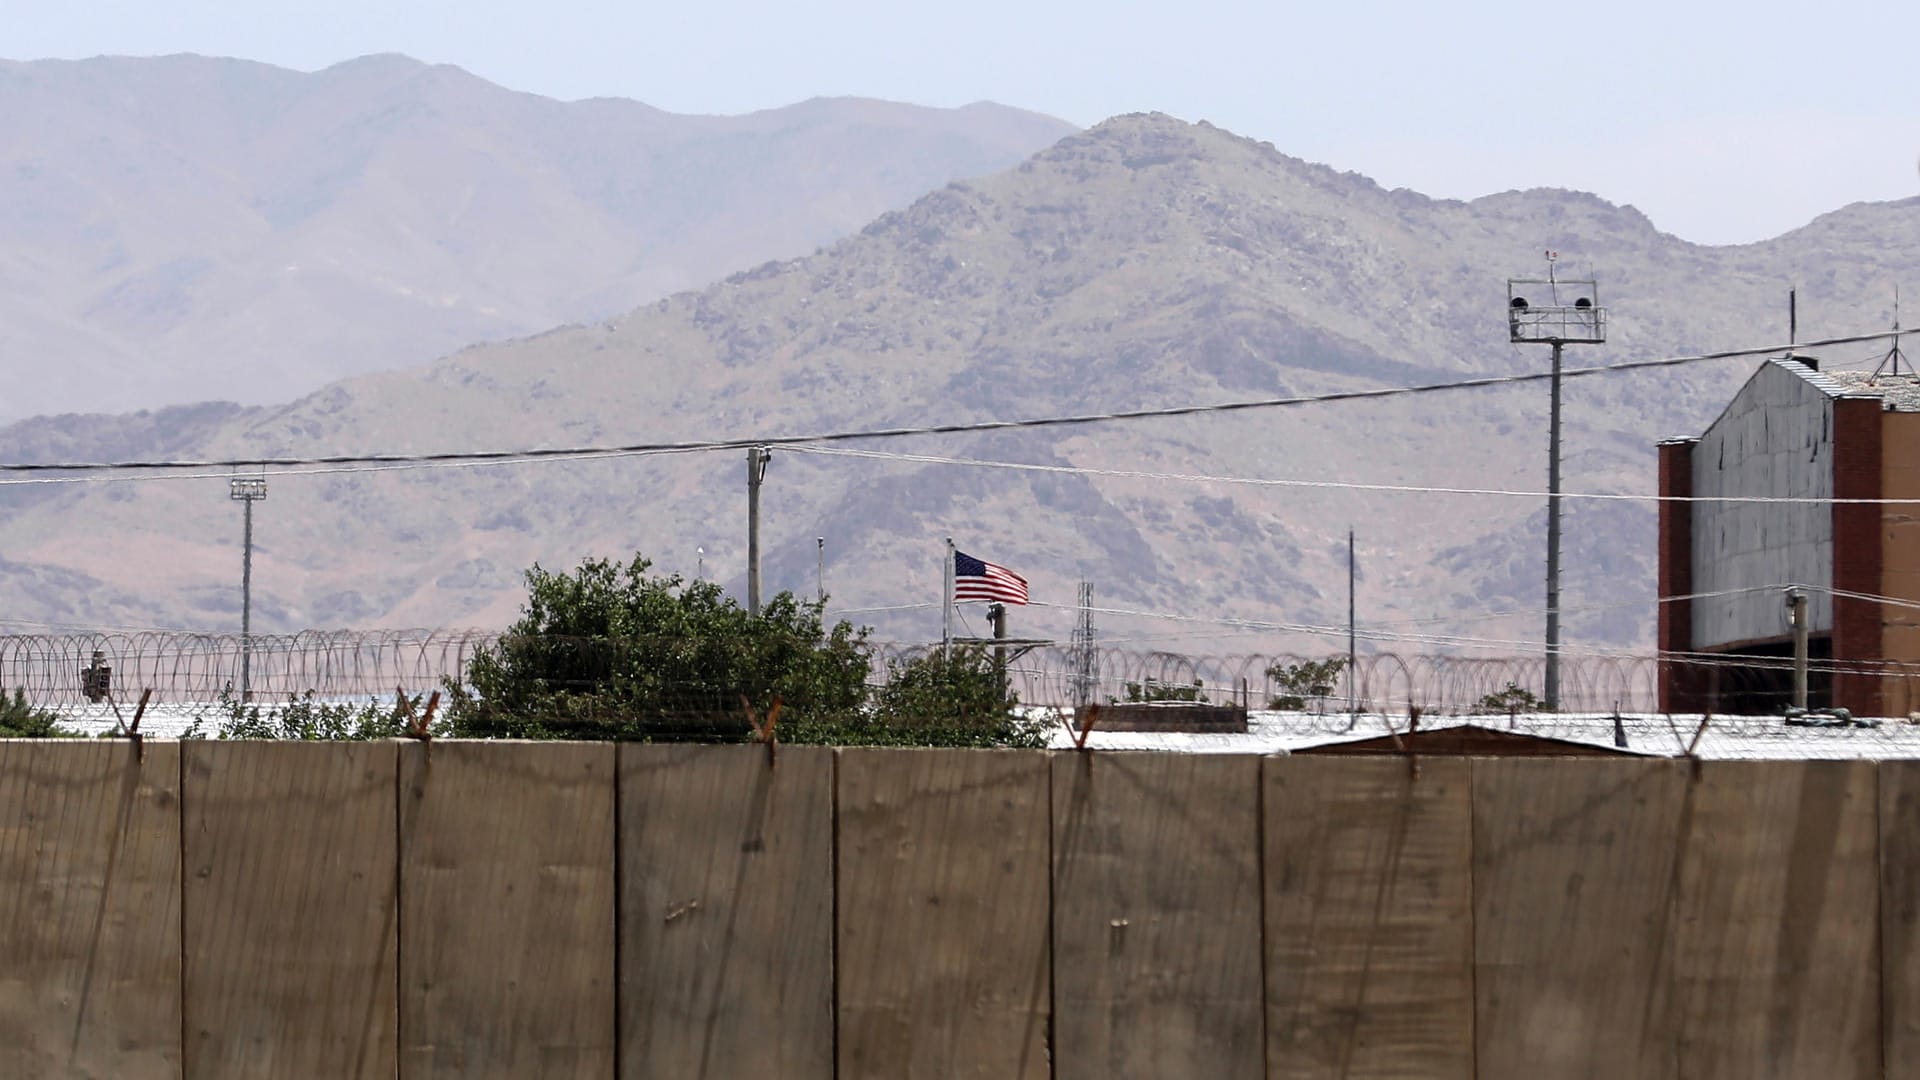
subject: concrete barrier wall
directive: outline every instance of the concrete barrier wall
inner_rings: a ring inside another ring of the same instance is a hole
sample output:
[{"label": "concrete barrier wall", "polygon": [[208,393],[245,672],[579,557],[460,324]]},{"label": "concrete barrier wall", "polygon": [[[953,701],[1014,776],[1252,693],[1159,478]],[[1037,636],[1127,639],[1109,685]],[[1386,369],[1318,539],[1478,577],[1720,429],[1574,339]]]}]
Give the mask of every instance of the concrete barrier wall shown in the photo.
[{"label": "concrete barrier wall", "polygon": [[394,1077],[396,1064],[398,883],[395,786],[398,757],[395,743],[191,743],[177,744],[182,752],[183,990],[186,1074],[196,1077],[247,1079],[267,1076]]},{"label": "concrete barrier wall", "polygon": [[971,1080],[1042,1080],[1049,1075],[1047,1040],[1051,998],[1049,941],[1049,758],[1043,752],[849,749],[840,753],[837,857],[838,1075],[845,1080],[897,1080],[906,1076]]},{"label": "concrete barrier wall", "polygon": [[1275,1078],[1464,1077],[1473,1076],[1472,902],[1469,762],[1463,758],[1422,761],[1417,771],[1403,758],[1353,758],[1330,770],[1324,758],[1273,758],[1264,763],[1267,1074]]},{"label": "concrete barrier wall", "polygon": [[501,743],[153,744],[0,741],[0,1076],[11,1077],[1248,1077],[1907,1077],[1920,1069],[1920,763],[1704,763],[1646,760],[1311,758],[780,748]]},{"label": "concrete barrier wall", "polygon": [[590,743],[453,742],[401,746],[399,824],[401,1080],[541,1077],[545,1080],[611,1077],[615,1059],[615,746]]},{"label": "concrete barrier wall", "polygon": [[1880,827],[1879,863],[1881,879],[1880,906],[1883,1061],[1885,1077],[1920,1076],[1920,761],[1886,762],[1879,767]]},{"label": "concrete barrier wall", "polygon": [[1678,1073],[1687,1077],[1817,1076],[1834,1079],[1881,1076],[1880,924],[1876,771],[1871,764],[1822,761],[1801,763],[1711,762],[1702,767],[1684,823],[1672,936],[1672,1015],[1678,1038]]},{"label": "concrete barrier wall", "polygon": [[1472,765],[1475,1031],[1477,1075],[1485,1080],[1530,1080],[1545,1076],[1577,1078],[1676,1076],[1677,1033],[1669,991],[1678,854],[1689,813],[1689,766],[1679,761],[1531,759],[1477,761]]},{"label": "concrete barrier wall", "polygon": [[166,1078],[181,1073],[180,912],[180,746],[148,746],[142,761],[127,743],[0,741],[0,1077]]},{"label": "concrete barrier wall", "polygon": [[1257,1080],[1264,1075],[1262,961],[1256,946],[1261,934],[1259,760],[1251,757],[1150,755],[1063,755],[1053,759],[1053,944],[1055,1076],[1064,1080],[1180,1076]]},{"label": "concrete barrier wall", "polygon": [[830,1078],[834,1075],[834,971],[833,751],[816,747],[782,748],[772,766],[763,746],[624,745],[620,749],[620,1075],[701,1080],[737,1077]]}]

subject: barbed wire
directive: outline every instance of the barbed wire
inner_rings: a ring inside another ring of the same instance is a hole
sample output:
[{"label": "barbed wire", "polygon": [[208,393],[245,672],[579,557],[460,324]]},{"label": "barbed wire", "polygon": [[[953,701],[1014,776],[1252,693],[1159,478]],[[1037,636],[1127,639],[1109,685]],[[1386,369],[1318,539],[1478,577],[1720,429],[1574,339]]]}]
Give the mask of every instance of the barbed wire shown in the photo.
[{"label": "barbed wire", "polygon": [[[155,704],[203,703],[241,694],[243,678],[253,701],[269,703],[309,695],[340,701],[464,687],[475,658],[509,643],[563,658],[568,680],[554,680],[553,689],[590,690],[606,679],[634,677],[627,667],[635,657],[661,655],[662,640],[547,636],[533,640],[478,630],[395,630],[391,631],[312,631],[288,635],[240,635],[179,632],[0,634],[0,691],[23,690],[29,702],[52,708],[96,706],[108,696],[126,702],[150,690]],[[1361,652],[1347,671],[1344,656],[1330,652],[1203,655],[1134,648],[1049,646],[1011,652],[1005,668],[1008,687],[1023,704],[1061,708],[1146,697],[1187,696],[1263,709],[1278,700],[1308,712],[1481,713],[1528,706],[1544,682],[1544,656],[1465,656],[1440,653]],[[1692,654],[1562,655],[1560,707],[1565,712],[1656,712],[1662,663],[1687,667],[1723,699],[1759,713],[1778,713],[1790,699],[1791,661],[1777,656]],[[684,685],[662,687],[690,714],[738,711],[740,695],[761,696],[766,688],[724,685],[687,677]],[[1816,684],[1843,675],[1903,682],[1914,700],[1920,700],[1920,664],[1886,661],[1860,665],[1817,659],[1809,666]],[[869,642],[869,687],[883,686],[890,668],[925,656],[938,645]],[[729,647],[689,639],[663,643],[682,652]]]}]

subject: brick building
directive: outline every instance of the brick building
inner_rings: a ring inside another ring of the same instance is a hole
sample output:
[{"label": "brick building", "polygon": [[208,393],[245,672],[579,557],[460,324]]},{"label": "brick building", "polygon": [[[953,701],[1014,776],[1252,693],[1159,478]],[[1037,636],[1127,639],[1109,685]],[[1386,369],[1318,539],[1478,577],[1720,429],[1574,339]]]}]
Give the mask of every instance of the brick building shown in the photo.
[{"label": "brick building", "polygon": [[[1844,706],[1859,715],[1901,715],[1920,707],[1920,684],[1885,676],[1885,661],[1920,662],[1920,610],[1883,604],[1864,595],[1920,601],[1920,508],[1838,502],[1698,502],[1661,502],[1659,532],[1659,596],[1658,632],[1661,709],[1676,712],[1778,712],[1790,697],[1791,673],[1763,663],[1693,662],[1673,654],[1696,653],[1791,658],[1792,642],[1785,597],[1788,585],[1807,586],[1813,669],[1809,704]],[[1659,444],[1659,485],[1662,496],[1745,496],[1850,499],[1920,499],[1920,378],[1909,374],[1873,376],[1865,372],[1822,372],[1812,358],[1770,361],[1759,369],[1701,436]]]}]

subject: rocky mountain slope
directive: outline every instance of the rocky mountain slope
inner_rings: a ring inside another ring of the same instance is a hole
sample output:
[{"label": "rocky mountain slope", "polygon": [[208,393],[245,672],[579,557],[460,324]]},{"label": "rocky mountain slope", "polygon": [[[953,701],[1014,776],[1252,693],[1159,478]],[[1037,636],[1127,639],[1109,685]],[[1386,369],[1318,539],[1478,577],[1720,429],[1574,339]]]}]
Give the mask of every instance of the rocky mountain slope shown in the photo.
[{"label": "rocky mountain slope", "polygon": [[[1788,286],[1799,284],[1802,339],[1884,328],[1894,283],[1920,277],[1920,200],[1849,207],[1765,244],[1708,249],[1659,233],[1636,211],[1565,191],[1514,192],[1462,204],[1389,190],[1207,126],[1140,114],[1071,136],[1011,171],[941,189],[814,256],[768,265],[595,324],[462,351],[426,369],[350,379],[282,407],[35,422],[0,431],[0,458],[97,459],[164,436],[170,455],[209,457],[649,443],[1099,411],[1408,384],[1544,369],[1546,351],[1506,343],[1504,277],[1539,273],[1543,248],[1560,250],[1562,273],[1596,272],[1614,319],[1608,345],[1569,350],[1570,367],[1780,341]],[[1016,614],[1014,632],[1068,637],[1077,580],[1092,579],[1101,608],[1194,617],[1181,621],[1102,613],[1102,634],[1135,647],[1230,652],[1327,647],[1327,638],[1210,622],[1229,618],[1301,626],[1345,623],[1345,533],[1358,532],[1361,621],[1405,652],[1459,647],[1434,635],[1469,636],[1517,653],[1539,634],[1541,499],[1175,479],[1171,475],[1530,491],[1544,488],[1546,386],[1535,384],[1358,402],[1017,432],[835,444],[836,453],[776,451],[764,497],[768,588],[813,589],[816,535],[827,538],[827,586],[840,608],[894,608],[937,601],[942,538],[1026,573],[1040,604]],[[575,462],[277,476],[257,523],[256,626],[504,625],[517,605],[522,567],[642,551],[672,570],[743,580],[743,455],[730,451]],[[239,517],[214,479],[13,488],[0,529],[0,606],[17,619],[227,627],[236,622]],[[1571,492],[1652,492],[1655,438],[1702,427],[1753,366],[1734,361],[1568,381],[1566,487]],[[1649,504],[1571,500],[1567,527],[1569,640],[1592,646],[1650,641],[1654,512]],[[937,635],[937,607],[861,613],[889,639]],[[1038,472],[844,454],[845,450],[1026,463]],[[1882,347],[1831,352],[1828,363],[1868,363]]]},{"label": "rocky mountain slope", "polygon": [[628,100],[557,101],[509,91],[455,69],[393,56],[369,56],[310,75],[237,60],[177,56],[0,63],[0,387],[0,422],[36,413],[132,410],[215,398],[279,402],[343,376],[424,363],[467,344],[602,318],[765,260],[803,254],[950,180],[1006,168],[1073,129],[1057,120],[986,103],[950,111],[855,99],[819,100],[743,117],[677,116]]}]

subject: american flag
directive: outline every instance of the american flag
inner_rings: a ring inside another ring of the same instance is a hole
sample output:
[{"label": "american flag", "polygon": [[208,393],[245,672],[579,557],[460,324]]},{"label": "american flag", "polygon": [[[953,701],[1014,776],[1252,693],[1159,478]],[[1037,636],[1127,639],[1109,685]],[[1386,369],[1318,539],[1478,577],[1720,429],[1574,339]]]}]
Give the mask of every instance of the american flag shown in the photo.
[{"label": "american flag", "polygon": [[954,601],[959,602],[976,600],[1021,605],[1028,604],[1028,585],[1023,577],[1005,568],[955,550],[954,555]]}]

